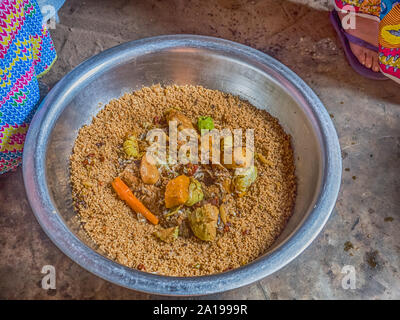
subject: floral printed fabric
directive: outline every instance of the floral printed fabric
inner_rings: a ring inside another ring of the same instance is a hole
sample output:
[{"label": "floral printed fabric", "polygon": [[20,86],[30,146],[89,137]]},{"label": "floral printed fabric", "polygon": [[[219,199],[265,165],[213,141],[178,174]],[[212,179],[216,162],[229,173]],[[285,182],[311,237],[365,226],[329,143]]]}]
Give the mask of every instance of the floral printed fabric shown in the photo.
[{"label": "floral printed fabric", "polygon": [[372,15],[378,17],[380,16],[381,8],[381,0],[335,0],[335,4],[337,8],[342,9],[346,6],[352,6],[355,10],[355,12],[360,13]]},{"label": "floral printed fabric", "polygon": [[400,82],[400,0],[335,0],[335,5],[337,9],[346,9],[345,6],[352,6],[356,13],[367,14],[379,18],[380,22],[379,27],[379,59],[381,71],[388,76],[393,79]]}]

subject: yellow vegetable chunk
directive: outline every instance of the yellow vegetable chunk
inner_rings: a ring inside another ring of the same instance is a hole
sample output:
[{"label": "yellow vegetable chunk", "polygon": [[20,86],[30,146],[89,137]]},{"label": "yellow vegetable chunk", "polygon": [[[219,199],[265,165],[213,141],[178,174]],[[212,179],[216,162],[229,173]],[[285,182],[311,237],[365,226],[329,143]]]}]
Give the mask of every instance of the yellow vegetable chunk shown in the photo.
[{"label": "yellow vegetable chunk", "polygon": [[131,135],[129,138],[124,141],[123,145],[123,149],[127,156],[135,158],[139,156],[139,148],[137,139],[135,135]]},{"label": "yellow vegetable chunk", "polygon": [[179,230],[179,226],[175,226],[177,227],[166,228],[168,229],[162,229],[155,232],[152,234],[161,240],[167,243],[171,243],[172,242],[178,238]]},{"label": "yellow vegetable chunk", "polygon": [[145,184],[156,184],[159,179],[160,175],[155,163],[154,159],[152,157],[145,154],[142,158],[140,166],[140,173],[142,180]]},{"label": "yellow vegetable chunk", "polygon": [[178,131],[180,131],[186,129],[193,129],[194,131],[194,127],[190,119],[177,110],[173,109],[169,109],[166,113],[166,119],[168,123],[171,121],[176,121],[177,123],[177,127]]},{"label": "yellow vegetable chunk", "polygon": [[208,203],[204,205],[204,206],[193,211],[188,214],[188,218],[190,226],[195,236],[200,239],[204,241],[213,241],[216,236],[216,231],[219,212],[218,208]]},{"label": "yellow vegetable chunk", "polygon": [[169,181],[166,187],[165,196],[165,207],[170,208],[184,204],[188,200],[189,196],[189,192],[190,178],[184,175],[181,175]]},{"label": "yellow vegetable chunk", "polygon": [[224,204],[222,204],[219,209],[221,219],[225,226],[227,224],[228,220],[228,215],[226,207]]}]

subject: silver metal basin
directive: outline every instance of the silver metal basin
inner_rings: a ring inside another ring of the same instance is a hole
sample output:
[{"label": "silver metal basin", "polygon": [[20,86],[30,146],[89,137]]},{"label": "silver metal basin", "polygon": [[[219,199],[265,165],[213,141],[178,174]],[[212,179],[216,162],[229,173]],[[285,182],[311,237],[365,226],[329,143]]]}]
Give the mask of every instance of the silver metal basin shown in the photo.
[{"label": "silver metal basin", "polygon": [[[196,295],[209,294],[228,290],[252,283],[271,274],[284,266],[296,257],[309,245],[322,229],[333,210],[339,189],[341,177],[341,154],[336,131],[326,110],[312,90],[295,74],[273,58],[249,47],[221,39],[188,35],[175,35],[145,39],[126,43],[105,51],[81,64],[68,74],[51,90],[33,119],[27,136],[24,153],[23,170],[26,191],[34,213],[45,232],[60,249],[79,265],[102,278],[122,286],[144,292],[167,295]],[[173,277],[156,275],[128,268],[113,261],[101,254],[80,229],[73,209],[69,181],[69,159],[74,141],[81,126],[90,123],[92,118],[99,110],[99,103],[105,104],[127,92],[157,83],[166,84],[193,84],[219,90],[237,95],[278,118],[285,131],[291,135],[296,159],[296,174],[298,178],[298,193],[294,212],[284,231],[268,251],[256,260],[238,269],[215,275],[196,277]]]}]

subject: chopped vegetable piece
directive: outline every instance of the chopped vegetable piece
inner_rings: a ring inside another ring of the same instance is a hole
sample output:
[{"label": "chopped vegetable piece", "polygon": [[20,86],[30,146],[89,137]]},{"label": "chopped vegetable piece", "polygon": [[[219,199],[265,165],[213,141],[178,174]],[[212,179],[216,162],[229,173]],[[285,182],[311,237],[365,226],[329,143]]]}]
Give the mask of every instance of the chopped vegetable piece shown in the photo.
[{"label": "chopped vegetable piece", "polygon": [[269,166],[273,166],[273,162],[268,160],[263,154],[257,153],[255,155],[257,158],[258,159],[264,164],[265,164]]},{"label": "chopped vegetable piece", "polygon": [[189,190],[189,194],[188,199],[185,204],[188,206],[191,206],[203,200],[204,195],[202,190],[201,185],[199,181],[193,178],[191,178],[190,181]]},{"label": "chopped vegetable piece", "polygon": [[165,204],[167,208],[170,208],[184,204],[188,200],[189,194],[189,190],[190,178],[184,175],[181,175],[169,181],[166,187],[165,196]]},{"label": "chopped vegetable piece", "polygon": [[160,175],[155,163],[154,159],[150,156],[146,154],[142,157],[142,158],[140,166],[140,173],[142,180],[145,184],[156,184],[159,179]]},{"label": "chopped vegetable piece", "polygon": [[239,195],[243,195],[255,181],[257,177],[257,169],[255,166],[251,166],[248,168],[239,168],[235,170],[233,181],[233,185],[235,192],[239,194]]},{"label": "chopped vegetable piece", "polygon": [[186,129],[194,129],[193,125],[190,119],[177,110],[175,109],[168,109],[166,113],[166,118],[168,123],[172,121],[176,121],[177,123],[177,127],[178,131],[180,131]]},{"label": "chopped vegetable piece", "polygon": [[139,148],[137,139],[135,135],[131,135],[129,138],[124,141],[123,145],[123,149],[127,156],[135,158],[139,156]]},{"label": "chopped vegetable piece", "polygon": [[231,179],[228,178],[224,180],[222,186],[223,184],[224,191],[227,193],[231,193]]},{"label": "chopped vegetable piece", "polygon": [[202,132],[202,130],[213,130],[214,128],[214,122],[212,117],[208,116],[202,116],[198,118],[198,120],[197,125],[200,132]]},{"label": "chopped vegetable piece", "polygon": [[162,229],[155,232],[152,234],[154,235],[161,240],[165,242],[170,243],[177,239],[179,234],[179,226],[175,226],[177,227],[166,228],[168,229]]},{"label": "chopped vegetable piece", "polygon": [[181,210],[183,206],[184,205],[179,205],[181,206],[178,206],[172,209],[166,214],[165,213],[165,217],[169,217],[174,215],[178,213],[180,209]]},{"label": "chopped vegetable piece", "polygon": [[224,154],[221,155],[222,161],[225,167],[229,169],[244,168],[246,168],[250,166],[253,161],[254,155],[254,153],[249,149],[245,147],[237,148],[236,147],[229,151],[227,151],[232,153],[232,161],[225,162],[224,155]]},{"label": "chopped vegetable piece", "polygon": [[223,204],[222,204],[219,209],[220,216],[222,221],[224,224],[225,225],[227,224],[228,220],[228,216],[226,206]]},{"label": "chopped vegetable piece", "polygon": [[125,183],[117,176],[112,183],[113,188],[118,195],[120,199],[125,201],[129,206],[131,208],[136,212],[141,214],[149,221],[155,225],[159,223],[158,218],[154,215],[144,206],[140,200],[136,198]]},{"label": "chopped vegetable piece", "polygon": [[210,204],[205,204],[204,206],[193,211],[188,213],[188,218],[190,226],[192,230],[196,237],[204,241],[212,241],[215,239],[216,235],[218,216],[219,211],[218,208]]}]

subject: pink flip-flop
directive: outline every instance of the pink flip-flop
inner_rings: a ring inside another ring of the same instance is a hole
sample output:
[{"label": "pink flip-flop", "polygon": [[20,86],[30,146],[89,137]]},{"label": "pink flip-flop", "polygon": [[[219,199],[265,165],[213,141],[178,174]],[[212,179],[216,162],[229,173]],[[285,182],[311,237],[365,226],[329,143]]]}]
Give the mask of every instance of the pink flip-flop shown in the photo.
[{"label": "pink flip-flop", "polygon": [[359,38],[349,34],[345,32],[342,26],[340,18],[336,10],[332,10],[330,14],[330,19],[332,24],[338,35],[343,47],[344,51],[349,63],[354,70],[361,75],[367,78],[375,80],[389,80],[386,76],[379,72],[375,72],[361,64],[357,58],[353,53],[350,47],[350,42],[366,48],[375,52],[379,52],[379,48]]}]

